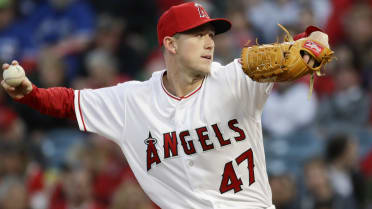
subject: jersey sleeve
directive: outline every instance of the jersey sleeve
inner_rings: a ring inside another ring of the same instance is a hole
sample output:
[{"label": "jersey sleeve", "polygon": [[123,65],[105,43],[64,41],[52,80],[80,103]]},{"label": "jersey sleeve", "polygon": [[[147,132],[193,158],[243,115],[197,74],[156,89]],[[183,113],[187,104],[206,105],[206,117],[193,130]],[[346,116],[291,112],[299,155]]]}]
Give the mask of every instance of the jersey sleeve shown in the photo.
[{"label": "jersey sleeve", "polygon": [[97,89],[75,90],[75,100],[74,98],[75,112],[80,130],[99,134],[116,142],[120,139],[124,125],[125,109],[125,98],[127,85],[123,84],[119,84],[115,86]]},{"label": "jersey sleeve", "polygon": [[262,83],[254,81],[248,76],[244,72],[241,65],[237,59],[236,59],[229,64],[225,66],[224,75],[227,79],[228,86],[231,88],[231,92],[237,99],[237,101],[241,103],[242,108],[246,111],[247,114],[253,117],[258,120],[260,120],[264,105],[270,93],[274,83]]}]

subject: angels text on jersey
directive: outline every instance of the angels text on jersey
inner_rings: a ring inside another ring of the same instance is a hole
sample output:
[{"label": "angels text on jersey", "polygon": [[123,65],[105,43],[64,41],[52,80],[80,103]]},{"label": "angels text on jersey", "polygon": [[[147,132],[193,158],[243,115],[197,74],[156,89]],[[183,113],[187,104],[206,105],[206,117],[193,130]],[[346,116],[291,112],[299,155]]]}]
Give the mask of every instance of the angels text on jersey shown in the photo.
[{"label": "angels text on jersey", "polygon": [[[222,147],[227,146],[232,143],[230,138],[225,138],[221,132],[221,131],[217,123],[210,126],[214,133],[209,133],[206,126],[201,127],[194,130],[186,130],[177,134],[175,131],[163,133],[163,147],[162,145],[163,153],[163,160],[178,156],[179,154],[179,147],[181,147],[186,155],[191,155],[197,153],[196,145],[192,139],[185,139],[190,137],[190,132],[195,131],[198,137],[198,146],[202,147],[202,152],[216,149],[210,137],[214,134],[221,148]],[[221,194],[232,190],[236,193],[242,190],[241,186],[243,182],[236,174],[232,165],[233,161],[230,161],[225,164],[222,175],[219,189]],[[146,154],[147,171],[152,169],[153,165],[157,165],[162,162],[156,146],[159,140],[152,136],[151,131],[149,131],[149,137],[143,141],[147,145]],[[249,176],[249,186],[255,182],[254,172],[253,153],[252,149],[249,149],[238,156],[237,156],[235,160],[238,165],[247,160]],[[233,138],[237,142],[246,140],[246,135],[243,129],[242,129],[237,126],[239,123],[237,119],[232,119],[226,124],[230,130],[239,135]],[[177,145],[181,143],[181,146]]]}]

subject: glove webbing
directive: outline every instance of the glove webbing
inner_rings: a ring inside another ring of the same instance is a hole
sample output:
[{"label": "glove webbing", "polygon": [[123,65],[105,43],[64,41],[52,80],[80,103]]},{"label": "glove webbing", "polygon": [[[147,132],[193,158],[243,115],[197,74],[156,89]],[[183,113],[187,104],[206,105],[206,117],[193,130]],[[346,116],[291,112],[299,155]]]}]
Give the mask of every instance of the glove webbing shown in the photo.
[{"label": "glove webbing", "polygon": [[[314,83],[315,77],[313,72],[311,75],[309,86],[308,100],[309,99],[310,99],[312,95]],[[291,36],[289,32],[285,27],[280,24],[277,25],[281,28],[281,29],[285,31],[286,35],[284,39],[285,41],[289,41],[293,42],[294,40],[292,36]],[[319,76],[325,76],[319,71],[315,71],[318,77]]]}]

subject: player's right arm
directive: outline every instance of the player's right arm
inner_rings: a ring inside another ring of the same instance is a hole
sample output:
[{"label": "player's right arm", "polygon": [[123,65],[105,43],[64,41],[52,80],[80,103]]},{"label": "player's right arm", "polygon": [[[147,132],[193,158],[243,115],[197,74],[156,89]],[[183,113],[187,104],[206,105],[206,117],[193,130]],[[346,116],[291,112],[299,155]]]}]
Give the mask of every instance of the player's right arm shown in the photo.
[{"label": "player's right arm", "polygon": [[[27,105],[36,110],[44,114],[59,118],[69,118],[74,120],[76,119],[74,105],[74,90],[70,88],[60,87],[56,87],[45,89],[39,88],[32,84],[30,80],[26,76],[19,86],[15,87],[9,86],[4,80],[0,81],[2,86],[9,96],[17,102]],[[8,70],[9,64],[6,63],[2,65],[3,70]],[[11,65],[18,65],[18,61],[13,61]]]},{"label": "player's right arm", "polygon": [[[44,114],[59,118],[69,118],[74,120],[78,123],[80,130],[99,134],[115,141],[119,140],[121,132],[124,128],[125,108],[124,102],[129,88],[128,81],[124,84],[119,84],[115,86],[97,89],[92,89],[76,90],[69,88],[61,87],[43,88],[39,88],[31,83],[26,77],[21,85],[15,88],[8,85],[3,81],[1,82],[4,89],[15,101],[26,105]],[[3,65],[3,70],[7,70],[9,67],[8,63]],[[11,64],[18,65],[17,61]]]}]

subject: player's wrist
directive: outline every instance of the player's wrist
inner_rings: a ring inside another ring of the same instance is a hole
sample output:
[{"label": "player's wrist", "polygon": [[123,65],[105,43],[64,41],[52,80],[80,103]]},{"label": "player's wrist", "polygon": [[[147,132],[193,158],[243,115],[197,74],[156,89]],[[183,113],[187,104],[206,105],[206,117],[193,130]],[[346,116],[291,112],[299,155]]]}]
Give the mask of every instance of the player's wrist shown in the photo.
[{"label": "player's wrist", "polygon": [[29,82],[29,83],[25,89],[23,93],[15,97],[13,97],[14,100],[20,103],[27,103],[26,101],[30,100],[32,98],[36,97],[38,88],[37,86],[33,84],[27,79],[29,81],[23,81],[25,82]]}]

